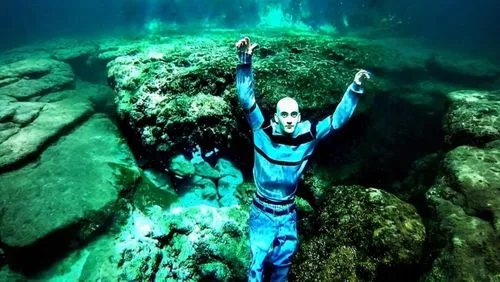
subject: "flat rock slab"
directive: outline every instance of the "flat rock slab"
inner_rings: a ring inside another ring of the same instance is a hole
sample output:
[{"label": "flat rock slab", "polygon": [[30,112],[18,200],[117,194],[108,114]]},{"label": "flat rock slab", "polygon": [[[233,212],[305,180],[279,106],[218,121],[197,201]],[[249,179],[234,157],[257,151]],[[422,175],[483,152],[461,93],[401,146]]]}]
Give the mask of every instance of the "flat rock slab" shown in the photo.
[{"label": "flat rock slab", "polygon": [[76,102],[73,100],[64,100],[56,103],[20,102],[0,102],[3,105],[8,109],[4,115],[4,122],[0,124],[0,171],[5,169],[39,153],[50,141],[54,139],[65,130],[74,126],[90,116],[94,112],[90,102],[82,100]]},{"label": "flat rock slab", "polygon": [[70,65],[59,61],[48,59],[27,59],[8,64],[0,67],[0,96],[7,95],[15,98],[18,100],[28,100],[34,97],[44,95],[44,94],[69,88],[74,88],[74,74]]},{"label": "flat rock slab", "polygon": [[[2,243],[11,248],[28,247],[43,239],[45,243],[49,235],[60,232],[67,232],[63,237],[68,238],[85,239],[101,226],[105,218],[112,214],[121,194],[137,182],[140,172],[128,147],[121,137],[115,125],[103,115],[94,115],[92,118],[43,152],[38,161],[15,171],[0,174],[0,205],[2,209],[0,216],[0,236]],[[54,247],[59,245],[52,242]]]}]

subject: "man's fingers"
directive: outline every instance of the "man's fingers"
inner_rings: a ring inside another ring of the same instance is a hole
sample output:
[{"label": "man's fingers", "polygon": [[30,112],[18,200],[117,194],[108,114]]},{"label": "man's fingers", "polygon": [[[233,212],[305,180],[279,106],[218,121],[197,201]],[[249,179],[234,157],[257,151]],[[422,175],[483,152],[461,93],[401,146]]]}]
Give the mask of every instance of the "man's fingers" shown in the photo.
[{"label": "man's fingers", "polygon": [[246,44],[245,40],[241,40],[236,43],[236,47],[240,48],[245,46]]},{"label": "man's fingers", "polygon": [[357,76],[360,78],[366,77],[366,79],[370,79],[371,75],[370,77],[371,73],[365,70],[360,70],[359,72],[358,70]]},{"label": "man's fingers", "polygon": [[240,40],[236,43],[236,47],[239,48],[243,47],[248,46],[249,42],[249,38],[247,37],[244,38]]}]

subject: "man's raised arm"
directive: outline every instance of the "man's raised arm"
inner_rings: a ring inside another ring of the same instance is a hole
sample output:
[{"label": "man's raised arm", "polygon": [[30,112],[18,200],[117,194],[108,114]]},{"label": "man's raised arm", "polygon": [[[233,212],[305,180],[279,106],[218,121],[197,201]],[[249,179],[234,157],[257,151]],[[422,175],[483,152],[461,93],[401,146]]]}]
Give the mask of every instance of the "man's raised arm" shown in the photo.
[{"label": "man's raised arm", "polygon": [[358,103],[360,96],[364,93],[364,89],[362,86],[362,82],[365,78],[368,79],[370,78],[370,73],[364,70],[360,70],[355,76],[354,81],[346,90],[343,97],[341,101],[338,105],[334,113],[322,120],[316,125],[317,139],[321,139],[325,137],[330,133],[340,128],[349,120],[353,113]]},{"label": "man's raised arm", "polygon": [[254,88],[253,74],[251,65],[252,63],[252,54],[254,49],[259,46],[256,44],[250,45],[250,39],[246,37],[243,39],[239,40],[236,44],[238,51],[239,62],[236,71],[236,84],[239,101],[243,108],[250,126],[254,130],[260,128],[264,120],[262,113],[256,102]]}]

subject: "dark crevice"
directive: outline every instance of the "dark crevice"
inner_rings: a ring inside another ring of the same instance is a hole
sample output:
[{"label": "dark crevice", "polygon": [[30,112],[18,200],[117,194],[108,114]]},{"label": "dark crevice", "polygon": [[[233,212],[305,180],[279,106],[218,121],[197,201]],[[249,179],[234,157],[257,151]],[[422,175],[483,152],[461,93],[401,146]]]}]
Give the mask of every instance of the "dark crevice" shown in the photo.
[{"label": "dark crevice", "polygon": [[106,68],[107,62],[102,60],[93,59],[93,55],[85,55],[67,61],[68,64],[70,64],[76,77],[84,81],[99,84],[107,84],[107,79]]}]

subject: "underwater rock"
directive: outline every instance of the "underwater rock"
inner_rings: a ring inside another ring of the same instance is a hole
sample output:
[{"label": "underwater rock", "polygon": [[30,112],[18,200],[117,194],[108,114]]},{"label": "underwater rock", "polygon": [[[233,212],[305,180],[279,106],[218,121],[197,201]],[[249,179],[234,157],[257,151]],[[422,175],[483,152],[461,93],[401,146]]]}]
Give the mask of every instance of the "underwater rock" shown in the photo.
[{"label": "underwater rock", "polygon": [[395,196],[381,190],[356,186],[336,186],[328,190],[328,197],[319,206],[316,232],[310,235],[302,234],[303,238],[299,251],[292,267],[292,274],[297,281],[330,281],[343,280],[349,277],[359,281],[371,281],[375,279],[393,278],[397,280],[404,280],[404,271],[418,264],[421,258],[423,245],[426,233],[420,217],[414,207],[400,200]]},{"label": "underwater rock", "polygon": [[[225,42],[234,35],[213,33],[194,37],[188,36],[170,40],[168,44],[136,44],[137,48],[135,52],[118,57],[108,64],[108,76],[110,83],[116,92],[119,115],[141,141],[148,151],[170,152],[197,144],[207,147],[230,148],[237,140],[228,135],[238,136],[237,128],[244,122],[244,116],[238,104],[234,86],[235,60],[235,50]],[[265,113],[273,111],[277,101],[285,95],[294,95],[308,113],[312,113],[323,118],[326,112],[331,113],[355,73],[355,68],[359,66],[353,58],[362,53],[355,41],[332,42],[331,37],[308,34],[305,36],[295,36],[275,38],[267,36],[256,36],[255,40],[272,50],[271,55],[255,59],[255,73],[258,78],[256,82],[259,93],[266,93],[259,102]],[[345,53],[340,61],[337,56],[332,61],[331,51],[340,49]],[[300,53],[292,53],[294,47],[305,51]],[[350,58],[349,64],[343,62]],[[310,78],[315,77],[314,82]]]},{"label": "underwater rock", "polygon": [[66,62],[70,63],[72,61],[80,59],[84,59],[85,60],[94,55],[97,54],[98,46],[94,43],[90,41],[69,41],[69,40],[63,43],[59,43],[56,48],[52,50],[52,57],[57,60]]},{"label": "underwater rock", "polygon": [[211,179],[205,178],[196,175],[180,184],[178,189],[179,191],[179,200],[173,203],[171,207],[190,207],[194,206],[205,205],[213,207],[220,207],[218,191],[215,183]]},{"label": "underwater rock", "polygon": [[83,81],[77,80],[75,89],[72,89],[55,92],[50,93],[40,97],[39,99],[35,99],[39,102],[55,102],[67,99],[78,100],[86,100],[91,102],[93,107],[96,112],[113,113],[115,106],[113,100],[114,92],[109,86],[98,84],[91,83]]},{"label": "underwater rock", "polygon": [[444,162],[444,172],[448,177],[448,183],[459,193],[463,195],[466,200],[461,207],[465,209],[466,214],[479,217],[489,221],[498,230],[500,227],[500,147],[497,143],[496,146],[482,149],[468,146],[461,146],[447,153]]},{"label": "underwater rock", "polygon": [[401,182],[396,182],[391,188],[391,192],[403,200],[414,205],[421,205],[425,194],[430,187],[434,184],[439,172],[440,166],[445,154],[441,152],[426,155],[424,156],[413,163],[407,177]]},{"label": "underwater rock", "polygon": [[[39,262],[50,263],[50,258],[87,240],[105,226],[115,212],[121,197],[132,189],[140,176],[140,172],[135,163],[132,154],[113,123],[103,115],[96,115],[48,148],[44,150],[36,161],[16,170],[0,174],[0,186],[2,213],[0,213],[0,236],[9,264],[22,269],[30,267],[36,268]],[[57,112],[49,117],[65,119],[64,112]],[[26,136],[24,140],[30,140]]]},{"label": "underwater rock", "polygon": [[239,170],[228,160],[220,158],[217,162],[215,167],[220,173],[221,177],[218,181],[217,189],[220,196],[220,202],[221,206],[229,206],[236,205],[240,204],[240,197],[238,189],[238,186],[243,183],[243,176],[240,170]]},{"label": "underwater rock", "polygon": [[481,146],[486,143],[500,138],[500,101],[500,91],[459,90],[448,94],[451,105],[444,119],[445,143],[452,148],[461,145],[472,145]]},{"label": "underwater rock", "polygon": [[[240,34],[228,32],[221,33],[213,31],[195,35],[186,35],[159,41],[116,42],[101,47],[102,51],[118,52],[118,56],[107,65],[108,81],[115,91],[119,117],[131,133],[131,138],[140,141],[143,150],[153,156],[164,155],[200,144],[204,148],[218,147],[236,154],[249,153],[242,150],[242,139],[251,139],[250,132],[237,98],[234,77],[236,62],[234,47],[230,44]],[[375,102],[375,92],[385,96],[389,92],[397,96],[404,96],[414,110],[416,106],[426,108],[419,112],[428,111],[429,115],[421,114],[423,129],[426,121],[434,123],[441,107],[435,103],[441,98],[434,94],[476,85],[487,80],[491,80],[491,74],[481,70],[463,81],[460,77],[452,79],[456,71],[436,67],[456,58],[449,56],[442,56],[429,63],[432,53],[411,43],[409,54],[402,51],[406,49],[389,40],[366,40],[355,38],[338,38],[311,32],[287,33],[264,30],[253,35],[252,39],[263,47],[255,53],[254,68],[257,98],[264,115],[275,112],[276,101],[285,96],[290,96],[296,99],[301,107],[303,116],[311,120],[319,120],[332,113],[357,70],[362,67],[370,70],[376,78],[367,82],[367,92],[361,100],[355,113],[355,118],[369,118],[365,114]],[[380,127],[387,131],[394,118],[381,121]],[[394,142],[393,134],[386,134],[380,142],[385,143]],[[436,81],[437,72],[442,75],[444,81]],[[466,73],[465,65],[461,70]],[[405,131],[399,128],[394,131]]]},{"label": "underwater rock", "polygon": [[138,185],[133,197],[134,206],[143,211],[152,205],[156,205],[162,208],[167,208],[174,202],[178,200],[179,196],[167,175],[152,169],[147,169],[142,172],[141,181]]},{"label": "underwater rock", "polygon": [[9,103],[12,101],[3,100],[0,100],[0,122],[4,122],[12,119],[16,112],[16,108],[17,108],[13,103]]},{"label": "underwater rock", "polygon": [[[11,123],[2,123],[0,136],[4,135],[4,139],[0,147],[0,170],[8,168],[36,155],[48,144],[57,138],[63,132],[73,127],[89,117],[93,112],[89,102],[62,101],[55,103],[43,103],[23,102],[11,103],[10,106],[16,107],[16,112],[11,118]],[[8,130],[8,134],[3,134]]]},{"label": "underwater rock", "polygon": [[[116,275],[124,280],[133,281],[245,281],[247,277],[247,270],[250,254],[247,235],[247,229],[248,212],[237,207],[227,208],[215,208],[204,206],[199,206],[188,208],[177,208],[167,212],[159,208],[151,208],[147,214],[139,214],[136,210],[132,213],[127,224],[122,230],[116,250],[116,254],[111,257],[111,261],[115,262]],[[148,222],[154,235],[147,237],[143,235],[138,231],[143,224],[136,224],[139,219],[145,217],[150,219],[141,219],[143,223]]]},{"label": "underwater rock", "polygon": [[486,144],[485,148],[477,148],[469,146],[460,146],[447,153],[436,182],[425,194],[429,215],[429,236],[434,258],[431,269],[424,277],[423,281],[463,281],[467,280],[476,281],[489,281],[499,273],[500,269],[498,230],[500,226],[500,143],[496,141]]},{"label": "underwater rock", "polygon": [[426,199],[434,217],[430,223],[429,232],[430,243],[435,249],[435,259],[429,272],[422,277],[422,281],[494,281],[494,277],[500,272],[500,261],[497,256],[500,245],[498,239],[498,231],[494,229],[489,221],[467,214],[461,206],[466,200],[462,195],[444,184],[437,184],[426,193]]},{"label": "underwater rock", "polygon": [[[1,66],[0,69],[0,96],[7,95],[15,98],[20,101],[25,101],[38,96],[57,91],[74,88],[74,75],[71,66],[63,62],[47,59],[28,59]],[[7,79],[9,83],[1,83]]]},{"label": "underwater rock", "polygon": [[205,54],[214,59],[204,58],[204,54],[194,55],[194,46],[188,47],[184,42],[185,47],[174,52],[170,50],[151,52],[142,51],[132,56],[122,56],[109,63],[108,68],[108,77],[117,94],[118,115],[131,127],[131,132],[135,133],[146,149],[151,152],[170,152],[197,144],[219,147],[226,146],[230,134],[236,127],[229,104],[220,96],[228,80],[232,76],[230,67],[218,69],[215,65],[220,64],[220,60],[214,61],[216,54]]},{"label": "underwater rock", "polygon": [[479,59],[464,58],[464,56],[448,54],[444,56],[432,56],[427,62],[427,68],[441,80],[447,81],[462,80],[462,83],[473,83],[473,81],[477,84],[485,84],[490,83],[499,77],[500,73],[500,68],[496,65],[493,62]]},{"label": "underwater rock", "polygon": [[221,176],[220,172],[216,169],[212,167],[211,167],[209,163],[205,161],[201,161],[193,164],[195,168],[195,174],[200,176],[203,177],[215,180],[220,178]]},{"label": "underwater rock", "polygon": [[182,154],[176,156],[172,158],[171,159],[168,166],[168,171],[173,174],[178,178],[181,179],[185,179],[193,176],[195,172],[195,168],[193,164],[183,155]]}]

